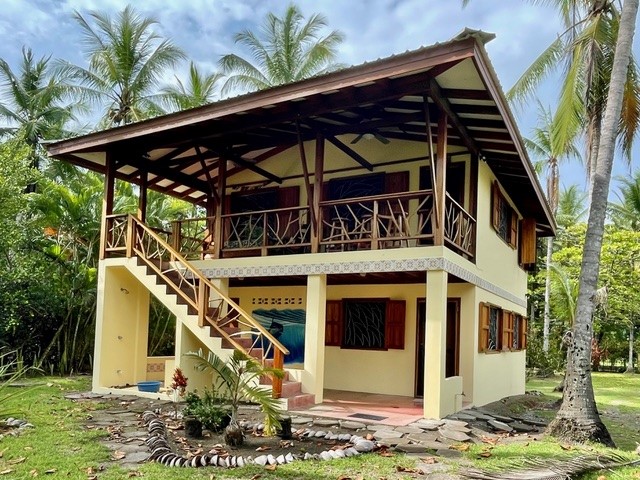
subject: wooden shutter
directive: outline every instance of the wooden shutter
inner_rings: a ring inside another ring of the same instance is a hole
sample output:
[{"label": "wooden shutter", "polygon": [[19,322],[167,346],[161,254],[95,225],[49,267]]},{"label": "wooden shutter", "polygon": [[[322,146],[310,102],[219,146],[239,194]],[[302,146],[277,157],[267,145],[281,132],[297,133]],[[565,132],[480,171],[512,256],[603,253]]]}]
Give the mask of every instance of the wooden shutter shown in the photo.
[{"label": "wooden shutter", "polygon": [[528,321],[526,317],[521,317],[520,334],[520,340],[519,345],[521,350],[525,350],[527,347],[528,324]]},{"label": "wooden shutter", "polygon": [[492,189],[492,214],[491,219],[493,227],[499,233],[500,219],[500,205],[502,200],[499,186],[497,181],[494,181]]},{"label": "wooden shutter", "polygon": [[327,300],[326,305],[325,341],[325,346],[342,346],[343,328],[343,305],[341,300]]},{"label": "wooden shutter", "polygon": [[510,227],[509,244],[514,248],[516,248],[518,244],[518,222],[519,224],[517,213],[513,209],[509,208],[510,214]]},{"label": "wooden shutter", "polygon": [[487,350],[489,342],[489,330],[490,308],[489,304],[481,302],[480,304],[479,317],[479,327],[478,350],[480,352],[484,352]]},{"label": "wooden shutter", "polygon": [[521,223],[521,232],[519,250],[519,264],[526,270],[531,270],[535,267],[536,261],[536,221],[532,218],[524,218]]},{"label": "wooden shutter", "polygon": [[514,324],[515,320],[515,314],[512,312],[507,312],[503,311],[502,314],[503,321],[502,322],[502,350],[511,350],[513,345]]},{"label": "wooden shutter", "polygon": [[386,305],[385,328],[385,347],[388,349],[404,349],[405,339],[405,329],[406,309],[404,300],[388,300]]}]

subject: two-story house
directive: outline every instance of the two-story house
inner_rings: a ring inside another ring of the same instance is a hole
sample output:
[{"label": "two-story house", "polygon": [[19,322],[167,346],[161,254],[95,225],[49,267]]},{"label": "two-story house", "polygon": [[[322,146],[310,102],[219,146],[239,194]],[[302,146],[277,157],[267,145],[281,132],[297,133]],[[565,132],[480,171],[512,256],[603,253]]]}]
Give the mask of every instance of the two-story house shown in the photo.
[{"label": "two-story house", "polygon": [[[479,405],[525,391],[526,278],[536,259],[536,238],[554,234],[554,221],[484,47],[489,34],[467,30],[453,40],[305,80],[220,101],[210,105],[47,145],[50,156],[105,174],[93,387],[99,393],[153,377],[147,352],[150,293],[176,314],[175,357],[166,360],[165,377],[170,379],[174,364],[184,367],[194,386],[206,381],[191,370],[183,354],[203,347],[224,356],[236,348],[287,369],[286,379],[273,385],[274,395],[287,399],[289,408],[322,402],[324,389],[424,397],[424,416],[437,418],[461,409],[463,402]],[[159,231],[145,225],[146,198],[149,188],[202,206],[204,217],[175,222],[171,231]],[[126,216],[113,211],[115,179],[137,184],[140,192],[138,215]]]}]

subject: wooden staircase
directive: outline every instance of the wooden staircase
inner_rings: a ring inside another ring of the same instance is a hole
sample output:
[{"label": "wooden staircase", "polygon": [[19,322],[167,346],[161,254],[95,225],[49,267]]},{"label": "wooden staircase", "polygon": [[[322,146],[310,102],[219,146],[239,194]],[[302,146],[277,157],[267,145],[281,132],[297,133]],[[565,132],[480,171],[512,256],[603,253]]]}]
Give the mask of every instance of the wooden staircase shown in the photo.
[{"label": "wooden staircase", "polygon": [[[136,259],[136,268],[130,270],[144,283],[154,283],[153,294],[172,311],[182,311],[181,320],[212,351],[222,358],[227,358],[236,349],[255,358],[263,364],[285,370],[284,379],[261,378],[260,384],[271,387],[274,398],[280,398],[284,409],[293,409],[315,404],[315,395],[302,393],[302,383],[294,380],[284,368],[284,357],[290,352],[256,320],[220,290],[149,227],[133,216],[129,216],[126,239],[126,255]],[[215,301],[210,301],[210,292],[214,292]],[[202,330],[208,330],[208,335],[202,335]]]}]

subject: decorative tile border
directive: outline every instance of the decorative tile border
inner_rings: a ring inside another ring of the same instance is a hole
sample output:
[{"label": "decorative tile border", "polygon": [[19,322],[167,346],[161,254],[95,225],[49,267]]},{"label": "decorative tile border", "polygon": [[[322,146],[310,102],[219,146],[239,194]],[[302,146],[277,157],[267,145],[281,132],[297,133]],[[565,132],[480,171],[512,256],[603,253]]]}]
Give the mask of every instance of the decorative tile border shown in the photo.
[{"label": "decorative tile border", "polygon": [[406,271],[426,271],[443,270],[500,297],[526,309],[526,300],[522,299],[502,288],[497,286],[449,260],[441,257],[435,258],[398,259],[346,262],[338,262],[322,264],[312,263],[306,264],[255,266],[219,267],[201,269],[204,275],[211,278],[250,277],[301,275],[367,273],[401,272]]}]

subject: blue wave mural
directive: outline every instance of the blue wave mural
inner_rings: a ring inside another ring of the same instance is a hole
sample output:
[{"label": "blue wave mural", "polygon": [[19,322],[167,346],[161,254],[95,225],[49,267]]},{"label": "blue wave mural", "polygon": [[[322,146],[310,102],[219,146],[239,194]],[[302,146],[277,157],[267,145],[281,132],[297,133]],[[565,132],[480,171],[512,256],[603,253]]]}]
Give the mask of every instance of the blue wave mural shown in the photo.
[{"label": "blue wave mural", "polygon": [[291,353],[285,357],[285,365],[291,366],[295,364],[303,365],[304,359],[305,333],[306,312],[302,309],[285,309],[281,310],[273,309],[257,309],[252,312],[253,317],[260,322],[262,326],[271,332]]}]

